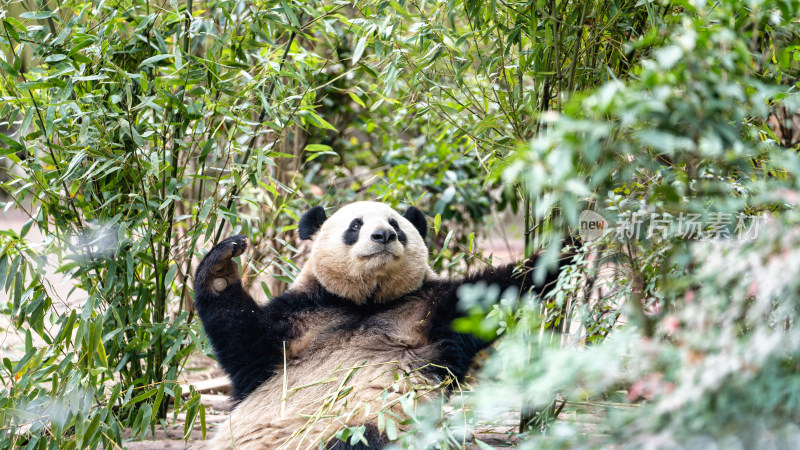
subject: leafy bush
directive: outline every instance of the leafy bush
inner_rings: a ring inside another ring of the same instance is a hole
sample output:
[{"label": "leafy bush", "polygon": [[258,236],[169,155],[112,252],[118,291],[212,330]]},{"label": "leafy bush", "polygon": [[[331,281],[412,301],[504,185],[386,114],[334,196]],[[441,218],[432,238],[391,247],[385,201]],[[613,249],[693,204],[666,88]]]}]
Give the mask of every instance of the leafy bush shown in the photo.
[{"label": "leafy bush", "polygon": [[[796,264],[798,149],[781,147],[768,123],[768,115],[782,109],[798,111],[796,42],[799,34],[797,2],[760,2],[744,5],[732,0],[709,5],[685,5],[681,20],[663,29],[665,39],[627,82],[612,80],[588,95],[577,97],[549,120],[548,130],[516,153],[502,170],[507,184],[518,182],[536,199],[534,213],[539,220],[550,219],[555,237],[568,228],[578,231],[581,210],[591,208],[605,217],[606,233],[588,247],[590,258],[613,261],[623,298],[616,306],[631,322],[608,330],[608,337],[578,351],[572,346],[554,346],[538,331],[545,317],[537,302],[517,313],[521,316],[483,370],[491,382],[479,385],[468,403],[475,417],[492,418],[497,412],[518,408],[521,397],[538,406],[551,404],[554,395],[568,402],[607,400],[642,403],[637,409],[619,409],[603,417],[595,433],[585,434],[568,422],[558,423],[543,434],[527,433],[522,448],[619,445],[666,447],[703,447],[794,448],[798,441],[796,392],[798,295]],[[593,321],[607,304],[579,296],[558,294],[551,299],[554,305],[571,308],[571,316],[583,319],[577,338],[589,341]],[[579,271],[564,275],[563,287],[584,282]],[[687,233],[685,219],[691,216],[699,225]],[[508,300],[493,306],[493,315],[502,312]],[[591,275],[593,266],[577,265]]]},{"label": "leafy bush", "polygon": [[[203,422],[204,410],[195,392],[182,402],[176,375],[188,355],[205,341],[191,309],[191,278],[194,256],[226,230],[272,239],[277,250],[292,246],[280,233],[293,228],[302,195],[284,159],[310,159],[330,147],[308,145],[287,156],[284,142],[292,133],[311,128],[334,131],[332,125],[318,114],[316,78],[335,55],[330,44],[319,45],[310,37],[339,20],[342,6],[302,4],[294,10],[282,2],[257,11],[241,3],[209,3],[199,4],[170,2],[158,8],[143,0],[116,5],[100,2],[67,1],[52,11],[47,5],[15,15],[2,14],[2,41],[12,49],[2,61],[2,116],[21,130],[19,139],[3,138],[2,155],[12,160],[19,175],[6,185],[15,203],[31,217],[20,235],[5,231],[0,239],[0,275],[10,298],[3,311],[27,337],[23,358],[3,360],[3,445],[91,446],[119,442],[126,427],[136,436],[163,422],[172,403],[174,413],[187,412],[187,434],[197,418]],[[86,296],[85,302],[54,306],[53,291],[42,276],[48,263],[69,277]],[[236,203],[268,206],[261,222],[239,219]],[[41,246],[25,239],[33,225],[45,235]],[[29,61],[24,61],[26,48],[33,51]]]}]

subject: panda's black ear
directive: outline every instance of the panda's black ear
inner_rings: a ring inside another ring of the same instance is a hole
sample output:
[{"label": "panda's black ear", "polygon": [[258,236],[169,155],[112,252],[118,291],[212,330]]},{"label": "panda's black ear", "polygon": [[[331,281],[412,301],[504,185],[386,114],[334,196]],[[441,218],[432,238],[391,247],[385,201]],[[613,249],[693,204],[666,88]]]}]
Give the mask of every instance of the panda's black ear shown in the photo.
[{"label": "panda's black ear", "polygon": [[301,239],[306,240],[311,239],[313,236],[320,228],[327,218],[324,208],[320,206],[315,206],[302,215],[298,227],[298,232]]},{"label": "panda's black ear", "polygon": [[424,214],[418,209],[412,206],[411,205],[405,213],[403,217],[409,221],[417,230],[423,239],[425,239],[427,234],[428,227],[427,220]]}]

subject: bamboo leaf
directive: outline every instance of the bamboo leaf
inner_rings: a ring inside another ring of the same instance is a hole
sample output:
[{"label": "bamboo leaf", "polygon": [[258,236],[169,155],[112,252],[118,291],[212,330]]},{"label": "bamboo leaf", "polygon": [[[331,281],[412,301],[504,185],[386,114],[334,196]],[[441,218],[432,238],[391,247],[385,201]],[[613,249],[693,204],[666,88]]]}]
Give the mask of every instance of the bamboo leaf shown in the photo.
[{"label": "bamboo leaf", "polygon": [[160,54],[144,59],[139,65],[140,70],[145,67],[155,65],[155,63],[174,57],[172,54]]},{"label": "bamboo leaf", "polygon": [[300,24],[296,16],[289,5],[285,0],[281,0],[281,5],[287,18],[288,18],[290,23],[296,28],[300,28]]},{"label": "bamboo leaf", "polygon": [[353,54],[351,60],[352,65],[356,65],[360,59],[366,47],[368,36],[364,35],[357,42],[355,49],[353,50]]},{"label": "bamboo leaf", "polygon": [[0,149],[0,156],[5,156],[9,154],[25,150],[25,147],[19,142],[9,137],[2,133],[0,133],[0,142],[7,146],[5,149]]},{"label": "bamboo leaf", "polygon": [[134,404],[140,402],[157,394],[158,390],[158,388],[154,388],[156,389],[151,389],[145,392],[134,397],[125,403],[131,404]]},{"label": "bamboo leaf", "polygon": [[50,11],[27,11],[29,12],[24,12],[20,14],[21,18],[38,20],[47,19],[53,17],[54,12]]},{"label": "bamboo leaf", "polygon": [[311,123],[315,126],[319,128],[331,130],[335,132],[339,132],[336,128],[314,112],[315,111],[308,110],[304,112],[309,118]]},{"label": "bamboo leaf", "polygon": [[394,441],[398,439],[397,429],[396,425],[394,421],[391,417],[386,417],[386,423],[385,421],[386,429],[386,435],[390,441]]}]

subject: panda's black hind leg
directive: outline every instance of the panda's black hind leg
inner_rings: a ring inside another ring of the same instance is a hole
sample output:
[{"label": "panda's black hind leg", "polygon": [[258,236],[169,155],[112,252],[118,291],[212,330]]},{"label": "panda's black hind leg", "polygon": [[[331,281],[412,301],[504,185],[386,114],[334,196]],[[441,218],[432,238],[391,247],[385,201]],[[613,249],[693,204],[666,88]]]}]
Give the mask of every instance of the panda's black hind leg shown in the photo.
[{"label": "panda's black hind leg", "polygon": [[326,450],[380,450],[389,443],[385,436],[380,433],[377,427],[373,424],[366,424],[364,436],[370,445],[366,445],[361,442],[351,445],[347,442],[342,441],[336,438],[331,439],[326,446]]}]

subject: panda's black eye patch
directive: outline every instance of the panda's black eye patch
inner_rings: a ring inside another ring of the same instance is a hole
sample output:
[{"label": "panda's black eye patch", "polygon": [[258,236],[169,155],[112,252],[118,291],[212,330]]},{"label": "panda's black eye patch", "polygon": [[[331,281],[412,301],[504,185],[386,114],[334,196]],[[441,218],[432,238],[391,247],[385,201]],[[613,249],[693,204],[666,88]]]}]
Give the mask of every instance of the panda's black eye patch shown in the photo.
[{"label": "panda's black eye patch", "polygon": [[407,242],[407,237],[405,233],[401,230],[398,223],[395,219],[391,218],[388,221],[389,225],[394,229],[397,234],[398,240],[401,244],[405,246]]},{"label": "panda's black eye patch", "polygon": [[348,228],[345,232],[343,236],[343,240],[346,245],[351,245],[355,244],[358,240],[359,236],[359,232],[363,224],[363,220],[357,218],[352,220]]}]

